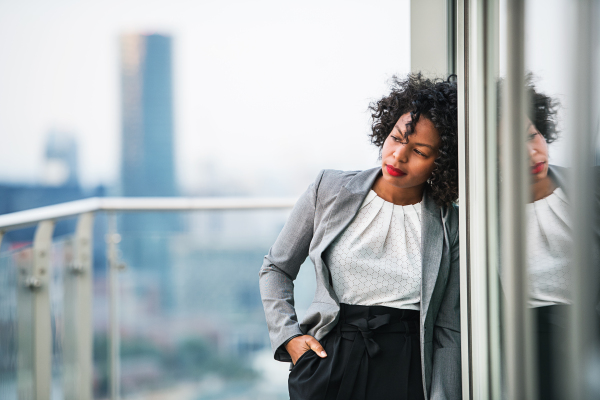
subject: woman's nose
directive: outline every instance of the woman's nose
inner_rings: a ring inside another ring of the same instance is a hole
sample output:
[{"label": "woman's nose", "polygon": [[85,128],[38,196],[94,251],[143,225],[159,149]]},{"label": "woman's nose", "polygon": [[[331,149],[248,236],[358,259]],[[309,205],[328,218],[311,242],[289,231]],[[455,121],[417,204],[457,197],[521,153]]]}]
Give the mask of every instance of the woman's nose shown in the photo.
[{"label": "woman's nose", "polygon": [[527,151],[529,156],[532,157],[534,156],[537,151],[536,150],[535,146],[531,143],[527,143]]},{"label": "woman's nose", "polygon": [[400,142],[396,148],[393,154],[394,158],[399,161],[402,162],[406,162],[408,153],[406,144],[401,144]]}]

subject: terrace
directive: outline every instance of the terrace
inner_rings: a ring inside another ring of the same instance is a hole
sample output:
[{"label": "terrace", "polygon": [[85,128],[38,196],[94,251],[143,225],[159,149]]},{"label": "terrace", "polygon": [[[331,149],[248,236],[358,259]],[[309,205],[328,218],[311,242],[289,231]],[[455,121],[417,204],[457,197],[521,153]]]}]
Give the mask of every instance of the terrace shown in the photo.
[{"label": "terrace", "polygon": [[[258,285],[258,272],[263,258],[285,222],[296,198],[228,197],[176,197],[172,179],[158,179],[169,169],[153,166],[151,177],[163,183],[170,197],[145,197],[137,192],[128,197],[96,197],[0,215],[0,398],[10,400],[185,399],[287,399],[287,364],[273,361]],[[598,135],[598,29],[598,1],[448,0],[412,0],[410,4],[410,71],[436,75],[456,74],[459,94],[460,274],[463,399],[536,399],[538,369],[529,297],[527,207],[531,185],[524,135],[530,103],[522,87],[528,72],[541,76],[539,87],[565,104],[559,117],[562,138],[550,146],[551,162],[569,167],[568,185],[572,240],[569,278],[573,283],[573,300],[565,317],[564,358],[552,360],[561,368],[561,396],[568,399],[600,398],[600,326],[597,322],[598,262],[593,251],[597,179],[591,167],[599,166]],[[316,134],[309,140],[282,139],[275,133],[255,147],[280,146],[295,164],[301,159],[327,159],[334,139]],[[131,35],[123,37],[124,59],[123,86],[136,88],[137,77],[128,69],[138,61],[138,42],[155,40],[162,52],[171,39],[160,35]],[[315,275],[308,259],[295,284],[296,305],[300,318],[312,301]],[[124,129],[137,133],[135,101],[124,101]],[[124,174],[131,191],[143,180]],[[294,107],[286,122],[302,115]],[[313,126],[307,124],[294,133],[298,137]],[[340,130],[337,120],[323,130]],[[323,140],[321,148],[313,149],[311,141]],[[323,100],[311,94],[307,104]],[[344,153],[344,162],[355,153]],[[254,125],[265,123],[261,115]]]}]

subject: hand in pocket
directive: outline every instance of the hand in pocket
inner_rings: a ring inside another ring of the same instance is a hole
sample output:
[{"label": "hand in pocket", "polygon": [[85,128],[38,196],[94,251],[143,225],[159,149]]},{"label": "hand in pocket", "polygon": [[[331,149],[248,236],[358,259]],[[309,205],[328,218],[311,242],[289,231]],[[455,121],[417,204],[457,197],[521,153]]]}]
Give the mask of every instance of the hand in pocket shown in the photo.
[{"label": "hand in pocket", "polygon": [[302,355],[308,351],[314,351],[319,357],[323,358],[328,357],[324,349],[319,342],[313,337],[309,335],[304,335],[296,337],[289,341],[285,347],[292,359],[293,364],[295,365],[297,361]]}]

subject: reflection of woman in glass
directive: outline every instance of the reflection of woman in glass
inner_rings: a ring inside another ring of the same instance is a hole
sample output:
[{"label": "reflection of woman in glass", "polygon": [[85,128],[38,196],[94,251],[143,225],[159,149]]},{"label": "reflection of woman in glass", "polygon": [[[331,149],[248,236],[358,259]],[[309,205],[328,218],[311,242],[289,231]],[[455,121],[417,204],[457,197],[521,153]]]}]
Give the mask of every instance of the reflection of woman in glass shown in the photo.
[{"label": "reflection of woman in glass", "polygon": [[566,326],[564,313],[562,309],[571,303],[571,283],[570,274],[572,241],[571,236],[568,200],[563,189],[565,185],[565,169],[549,164],[548,144],[557,139],[556,120],[556,101],[538,91],[530,83],[527,88],[533,104],[528,125],[527,138],[528,151],[532,181],[532,202],[526,205],[527,217],[528,260],[530,293],[529,306],[534,309],[535,323],[534,328],[538,357],[539,399],[560,399],[558,363],[564,355],[559,352],[566,347],[565,332]]},{"label": "reflection of woman in glass", "polygon": [[[453,202],[457,200],[457,93],[455,83],[429,80],[412,74],[405,80],[396,81],[391,94],[371,106],[374,118],[371,141],[381,149],[382,166],[370,170],[350,172],[327,170],[320,173],[316,180],[300,198],[283,230],[265,258],[260,274],[261,293],[275,359],[294,362],[288,381],[291,399],[461,399],[458,234],[458,214]],[[293,282],[308,255],[315,266],[317,287],[314,299],[303,321],[299,323],[294,309]],[[331,151],[343,151],[344,132],[340,132],[340,146]]]}]

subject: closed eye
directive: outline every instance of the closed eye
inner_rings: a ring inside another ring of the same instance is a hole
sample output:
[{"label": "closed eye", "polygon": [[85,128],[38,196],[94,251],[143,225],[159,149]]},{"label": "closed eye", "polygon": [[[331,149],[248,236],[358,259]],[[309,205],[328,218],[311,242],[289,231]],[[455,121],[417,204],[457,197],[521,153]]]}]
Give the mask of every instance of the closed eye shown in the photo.
[{"label": "closed eye", "polygon": [[426,157],[428,156],[417,149],[414,149],[415,152],[420,155],[424,157]]}]

